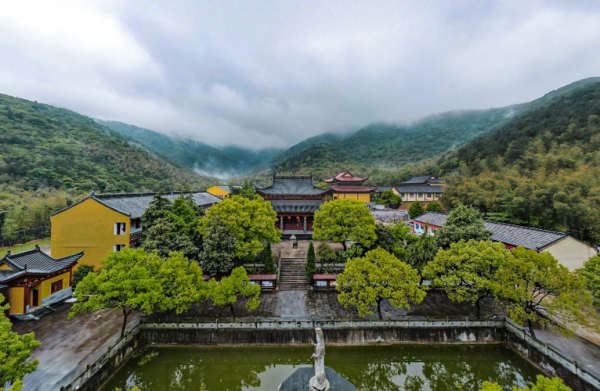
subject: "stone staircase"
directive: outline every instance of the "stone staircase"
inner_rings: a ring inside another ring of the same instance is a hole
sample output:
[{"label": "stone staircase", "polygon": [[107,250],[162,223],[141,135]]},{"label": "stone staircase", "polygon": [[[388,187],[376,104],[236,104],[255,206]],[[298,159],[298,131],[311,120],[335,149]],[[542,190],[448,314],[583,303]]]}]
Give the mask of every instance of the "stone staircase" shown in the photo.
[{"label": "stone staircase", "polygon": [[280,263],[279,282],[279,290],[306,290],[311,288],[306,279],[306,274],[305,270],[306,260],[305,258],[282,258]]}]

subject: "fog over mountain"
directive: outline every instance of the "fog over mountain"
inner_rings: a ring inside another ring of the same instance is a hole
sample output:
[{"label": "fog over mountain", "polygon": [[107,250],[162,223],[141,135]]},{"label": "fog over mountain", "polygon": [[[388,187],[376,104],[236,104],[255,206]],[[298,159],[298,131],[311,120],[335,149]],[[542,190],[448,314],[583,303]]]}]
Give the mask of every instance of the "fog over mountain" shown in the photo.
[{"label": "fog over mountain", "polygon": [[269,1],[256,2],[190,1],[52,1],[6,2],[0,14],[0,53],[0,83],[3,93],[64,107],[95,118],[116,121],[197,140],[213,146],[241,146],[254,149],[291,147],[296,142],[326,132],[357,129],[374,122],[406,123],[433,114],[456,109],[485,109],[529,101],[573,81],[597,75],[600,67],[600,2],[584,1],[410,2],[374,1]]}]

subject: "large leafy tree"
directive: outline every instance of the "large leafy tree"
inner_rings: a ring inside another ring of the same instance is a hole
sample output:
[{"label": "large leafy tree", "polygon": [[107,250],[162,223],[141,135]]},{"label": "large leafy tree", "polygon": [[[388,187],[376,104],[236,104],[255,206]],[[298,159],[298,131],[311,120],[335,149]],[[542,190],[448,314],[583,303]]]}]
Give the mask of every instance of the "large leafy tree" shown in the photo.
[{"label": "large leafy tree", "polygon": [[[42,344],[35,340],[35,333],[30,333],[22,335],[11,331],[12,324],[4,313],[11,307],[8,304],[4,306],[0,306],[0,391],[4,391],[4,384],[8,382],[14,383],[11,389],[17,391],[22,389],[22,380],[25,375],[35,371],[39,363],[37,359],[27,362],[31,355],[32,351]],[[4,302],[5,298],[0,293],[0,303]]]},{"label": "large leafy tree", "polygon": [[73,306],[69,315],[69,319],[80,313],[96,311],[102,309],[115,309],[123,312],[123,323],[120,336],[124,335],[128,317],[133,309],[143,310],[147,314],[153,313],[155,309],[160,308],[164,299],[162,286],[157,276],[153,274],[148,264],[149,254],[140,248],[135,250],[126,248],[118,252],[114,252],[101,261],[101,267],[99,273],[90,273],[77,285],[74,296],[78,300]]},{"label": "large leafy tree", "polygon": [[321,267],[325,263],[333,263],[337,260],[337,255],[335,251],[327,243],[323,242],[321,242],[318,247],[317,250],[317,254],[321,263]]},{"label": "large leafy tree", "polygon": [[272,254],[271,244],[267,242],[263,250],[259,255],[260,261],[264,266],[264,274],[274,274],[278,271],[275,266],[273,252]]},{"label": "large leafy tree", "polygon": [[170,311],[174,311],[179,314],[189,309],[193,304],[206,299],[209,295],[209,285],[204,279],[202,270],[196,261],[189,261],[181,252],[172,252],[166,259],[159,257],[156,253],[148,254],[148,268],[150,275],[157,279],[161,287],[161,293],[162,299],[157,303],[156,311],[163,312]]},{"label": "large leafy tree", "polygon": [[261,289],[258,285],[252,285],[246,271],[243,267],[236,267],[232,272],[230,276],[222,278],[218,283],[214,278],[210,280],[210,297],[216,305],[230,308],[234,321],[235,317],[234,305],[240,298],[250,298],[246,303],[246,309],[249,311],[255,310],[260,304],[259,297]]},{"label": "large leafy tree", "polygon": [[519,324],[527,322],[531,334],[535,335],[533,329],[533,322],[544,324],[553,323],[559,325],[559,332],[564,335],[572,335],[568,325],[577,325],[587,328],[598,329],[596,322],[598,318],[594,310],[592,296],[586,291],[585,278],[579,273],[570,271],[562,265],[550,254],[546,252],[539,254],[535,251],[518,247],[511,252],[513,256],[499,270],[491,286],[494,296],[506,306],[512,320]]},{"label": "large leafy tree", "polygon": [[442,207],[438,202],[434,201],[433,202],[429,202],[426,208],[425,209],[426,212],[432,212],[443,213],[444,211]]},{"label": "large leafy tree", "polygon": [[388,299],[391,305],[398,308],[410,309],[409,300],[417,304],[425,298],[427,286],[419,286],[420,279],[416,271],[408,265],[382,249],[378,248],[367,253],[364,258],[351,259],[347,262],[344,272],[338,276],[336,289],[340,292],[338,299],[340,303],[346,307],[351,306],[356,307],[361,318],[373,314],[372,306],[376,306],[379,317],[382,320],[381,303],[384,299]]},{"label": "large leafy tree", "polygon": [[396,237],[392,228],[381,223],[376,223],[375,233],[377,238],[371,248],[381,248],[391,253],[396,246],[397,242],[398,242]]},{"label": "large leafy tree", "polygon": [[340,199],[324,203],[315,214],[314,229],[313,239],[320,241],[330,240],[338,243],[342,243],[345,252],[347,248],[346,241],[350,240],[361,243],[364,246],[370,246],[377,238],[375,231],[375,221],[373,215],[365,204],[359,200],[347,199]]},{"label": "large leafy tree", "polygon": [[274,227],[277,220],[277,215],[270,204],[258,196],[251,199],[240,196],[233,196],[212,206],[201,221],[200,228],[200,233],[205,234],[208,223],[214,216],[219,216],[229,231],[236,239],[236,248],[233,256],[241,258],[249,255],[256,256],[263,249],[264,243],[268,242],[273,243],[277,243],[281,241],[280,236],[282,232]]},{"label": "large leafy tree", "polygon": [[174,230],[177,235],[185,235],[193,242],[196,247],[201,248],[202,236],[199,234],[198,229],[200,223],[200,219],[204,212],[202,208],[197,207],[190,193],[183,195],[174,200],[170,213],[168,213],[168,217],[174,225]]},{"label": "large leafy tree", "polygon": [[424,213],[424,209],[421,202],[419,201],[416,201],[412,202],[409,208],[409,216],[412,220]]},{"label": "large leafy tree", "polygon": [[155,252],[162,257],[166,257],[173,251],[181,252],[190,259],[197,259],[199,254],[199,248],[195,245],[190,237],[184,234],[179,234],[176,230],[175,225],[169,217],[157,219],[145,232],[145,238],[143,242],[144,249],[149,252]]},{"label": "large leafy tree", "polygon": [[469,241],[469,240],[482,241],[489,240],[493,233],[485,228],[482,214],[478,210],[461,204],[459,205],[449,214],[443,227],[436,232],[436,239],[438,246],[446,249],[450,248],[451,244],[459,242],[460,240]]},{"label": "large leafy tree", "polygon": [[166,218],[172,209],[172,203],[166,198],[162,196],[163,192],[159,192],[154,195],[152,200],[147,208],[144,213],[141,220],[144,227],[148,228],[154,226],[157,220]]},{"label": "large leafy tree", "polygon": [[428,263],[433,261],[438,250],[438,248],[433,235],[430,235],[429,227],[427,223],[423,234],[419,236],[417,240],[411,243],[407,248],[405,256],[405,260],[421,274],[423,270]]},{"label": "large leafy tree", "polygon": [[459,302],[470,302],[477,306],[477,315],[480,316],[480,303],[486,297],[492,296],[492,285],[496,280],[498,270],[506,265],[509,261],[514,259],[510,251],[506,250],[502,243],[494,243],[487,241],[479,241],[471,240],[467,242],[462,241],[452,244],[449,250],[440,249],[433,260],[423,268],[423,277],[430,280],[433,287],[444,288],[450,299]]},{"label": "large leafy tree", "polygon": [[587,287],[592,294],[596,299],[600,299],[600,256],[594,256],[584,263],[584,266],[581,270],[582,275],[585,277],[586,281]]},{"label": "large leafy tree", "polygon": [[230,272],[234,266],[233,254],[235,253],[237,241],[235,237],[228,231],[227,227],[220,216],[216,215],[208,222],[205,231],[203,241],[203,250],[200,256],[200,262],[204,271],[211,275],[224,274]]}]

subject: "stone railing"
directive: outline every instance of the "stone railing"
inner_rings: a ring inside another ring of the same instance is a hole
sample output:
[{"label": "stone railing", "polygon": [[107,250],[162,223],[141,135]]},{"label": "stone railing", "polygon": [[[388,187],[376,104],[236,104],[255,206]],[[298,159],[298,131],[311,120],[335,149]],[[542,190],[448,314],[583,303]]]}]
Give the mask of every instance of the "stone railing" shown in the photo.
[{"label": "stone railing", "polygon": [[[109,348],[107,352],[67,386],[61,387],[60,391],[72,391],[76,390],[89,391],[97,390],[120,366],[130,358],[136,348],[143,345],[139,337],[143,331],[153,333],[163,330],[170,333],[180,331],[188,333],[194,330],[201,332],[222,332],[235,331],[239,332],[255,330],[268,331],[309,332],[320,326],[323,330],[341,330],[388,331],[392,333],[407,329],[421,330],[427,335],[436,329],[462,331],[452,343],[473,343],[486,341],[469,336],[463,330],[501,330],[509,347],[525,357],[549,376],[559,376],[565,380],[566,384],[579,384],[578,390],[600,390],[600,373],[580,367],[575,359],[556,350],[547,344],[536,339],[527,333],[526,329],[519,326],[508,319],[502,318],[479,320],[467,319],[436,319],[408,317],[400,320],[363,320],[343,319],[321,320],[314,319],[290,320],[260,318],[253,321],[242,321],[236,322],[224,321],[176,322],[141,322]],[[370,342],[380,342],[377,338]],[[505,340],[496,340],[497,344]]]}]

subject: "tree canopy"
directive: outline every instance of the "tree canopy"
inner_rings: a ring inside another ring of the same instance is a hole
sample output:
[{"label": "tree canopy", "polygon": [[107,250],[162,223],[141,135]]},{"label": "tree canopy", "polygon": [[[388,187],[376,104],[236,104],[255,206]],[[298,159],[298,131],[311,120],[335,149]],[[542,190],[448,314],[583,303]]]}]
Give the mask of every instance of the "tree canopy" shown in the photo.
[{"label": "tree canopy", "polygon": [[600,256],[594,256],[584,263],[584,266],[581,270],[582,275],[585,277],[586,281],[587,287],[595,298],[600,299]]},{"label": "tree canopy", "polygon": [[277,215],[270,204],[258,196],[252,199],[245,198],[241,196],[233,196],[212,206],[208,211],[205,217],[201,221],[200,228],[200,233],[205,235],[208,224],[214,216],[219,216],[222,221],[236,240],[236,248],[234,254],[235,257],[243,257],[249,255],[256,256],[263,249],[265,242],[276,243],[281,241],[281,231],[274,227],[277,220]]},{"label": "tree canopy", "polygon": [[410,309],[409,300],[417,304],[421,302],[426,296],[426,286],[419,286],[420,279],[416,271],[408,265],[382,249],[378,248],[367,253],[364,258],[357,258],[348,261],[343,273],[338,276],[336,289],[340,292],[338,296],[339,302],[346,307],[353,306],[357,308],[360,317],[373,314],[372,307],[376,305],[380,320],[382,319],[381,308],[381,302],[386,298],[393,307]]},{"label": "tree canopy", "polygon": [[[30,362],[27,362],[31,355],[32,351],[42,344],[35,340],[35,333],[29,333],[21,335],[16,332],[11,332],[12,324],[5,314],[10,307],[8,304],[0,307],[0,391],[5,391],[4,384],[8,382],[14,383],[11,389],[17,391],[22,389],[22,380],[25,375],[34,372],[40,362],[36,359]],[[0,293],[0,303],[4,302],[5,297]]]},{"label": "tree canopy", "polygon": [[334,242],[341,243],[346,251],[346,241],[350,240],[361,243],[364,246],[370,246],[377,238],[375,231],[375,221],[373,215],[365,204],[359,200],[347,199],[339,199],[322,204],[319,211],[315,212],[314,231],[313,239],[320,241],[325,241],[330,240]]},{"label": "tree canopy", "polygon": [[219,215],[215,215],[208,222],[205,229],[203,241],[203,250],[200,256],[200,261],[203,270],[211,275],[224,274],[230,272],[234,266],[233,254],[235,253],[237,241],[235,237],[228,231],[227,227]]},{"label": "tree canopy", "polygon": [[430,234],[430,227],[426,224],[424,233],[419,236],[417,240],[408,245],[405,256],[405,260],[421,274],[423,270],[428,263],[433,261],[438,250],[438,248],[434,236]]},{"label": "tree canopy", "polygon": [[424,209],[421,202],[419,201],[416,201],[412,202],[409,208],[409,218],[414,219],[419,216],[423,214],[424,214]]},{"label": "tree canopy", "polygon": [[425,209],[426,212],[431,212],[444,213],[444,211],[441,205],[437,202],[433,201],[428,203],[426,208]]},{"label": "tree canopy", "polygon": [[[541,375],[538,375],[535,384],[532,383],[530,386],[526,386],[524,389],[513,386],[513,391],[572,391],[571,388],[567,387],[559,377],[555,377],[551,379],[545,377]],[[480,391],[503,391],[502,387],[496,383],[486,382],[483,383],[483,386]]]},{"label": "tree canopy", "polygon": [[448,216],[442,228],[438,229],[436,233],[436,241],[439,247],[446,249],[450,248],[451,244],[459,242],[461,240],[467,241],[472,240],[478,241],[487,240],[492,236],[492,232],[485,228],[482,214],[476,209],[461,204],[456,207]]},{"label": "tree canopy", "polygon": [[585,278],[578,273],[570,271],[562,265],[550,254],[546,252],[539,254],[535,251],[519,247],[512,250],[513,257],[508,258],[506,263],[500,267],[491,285],[494,296],[506,306],[512,320],[519,324],[528,323],[531,334],[534,335],[532,323],[537,322],[541,324],[553,323],[558,325],[560,333],[567,336],[572,334],[568,324],[573,324],[592,329],[598,329],[597,322],[598,318],[593,307],[592,297],[585,289]]},{"label": "tree canopy", "polygon": [[462,240],[457,243],[453,243],[448,250],[439,249],[433,261],[427,264],[423,270],[423,276],[430,281],[432,286],[444,288],[450,299],[458,302],[469,301],[477,306],[478,315],[480,315],[480,301],[484,298],[492,295],[492,285],[498,277],[496,272],[514,258],[511,253],[506,249],[503,244],[498,242],[480,241],[471,240],[467,242]]},{"label": "tree canopy", "polygon": [[257,308],[261,304],[258,299],[261,290],[260,286],[251,284],[246,271],[243,267],[238,267],[232,270],[231,275],[223,278],[217,283],[214,278],[210,280],[210,297],[215,304],[224,307],[230,307],[232,315],[235,321],[234,304],[241,298],[249,298],[245,305],[247,310],[251,311]]},{"label": "tree canopy", "polygon": [[316,272],[316,257],[313,243],[311,240],[307,253],[307,259],[305,267],[306,277],[307,281],[311,284],[313,280],[313,276]]}]

